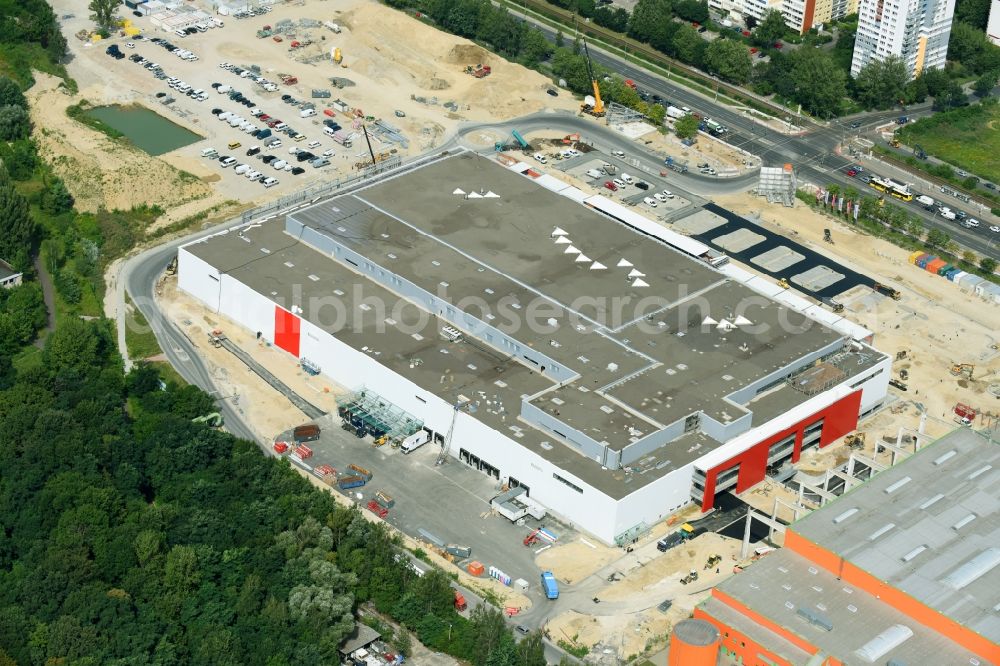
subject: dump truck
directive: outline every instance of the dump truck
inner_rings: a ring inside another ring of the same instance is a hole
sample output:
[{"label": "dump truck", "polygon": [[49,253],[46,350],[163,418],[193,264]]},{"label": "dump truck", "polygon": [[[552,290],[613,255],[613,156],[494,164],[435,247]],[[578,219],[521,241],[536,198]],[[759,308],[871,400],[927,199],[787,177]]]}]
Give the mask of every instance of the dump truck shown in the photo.
[{"label": "dump truck", "polygon": [[299,443],[318,440],[321,430],[319,426],[314,424],[307,424],[296,427],[293,431],[293,439]]},{"label": "dump truck", "polygon": [[347,490],[365,485],[367,480],[360,476],[353,475],[341,477],[337,482],[337,486],[342,490]]},{"label": "dump truck", "polygon": [[685,523],[678,529],[657,542],[657,549],[661,552],[665,552],[670,549],[691,538],[695,535],[695,530],[690,524]]},{"label": "dump truck", "polygon": [[455,610],[460,612],[467,610],[467,604],[466,600],[462,594],[458,590],[454,590],[454,604]]},{"label": "dump truck", "polygon": [[444,547],[446,552],[456,557],[463,558],[471,557],[472,550],[470,547],[456,544],[448,544]]},{"label": "dump truck", "polygon": [[546,571],[541,573],[540,579],[542,587],[545,592],[546,598],[550,600],[556,600],[559,596],[559,591],[557,582],[555,577],[551,571]]}]

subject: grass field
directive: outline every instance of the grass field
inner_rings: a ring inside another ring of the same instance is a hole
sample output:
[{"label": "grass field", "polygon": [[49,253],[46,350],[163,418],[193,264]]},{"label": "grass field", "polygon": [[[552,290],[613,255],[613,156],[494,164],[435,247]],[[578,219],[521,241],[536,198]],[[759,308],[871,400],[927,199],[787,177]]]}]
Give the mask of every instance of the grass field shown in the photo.
[{"label": "grass field", "polygon": [[[138,309],[133,307],[130,313],[126,316],[125,327],[125,338],[129,357],[135,360],[142,360],[160,354],[161,350],[155,336],[152,332],[146,319]],[[132,305],[131,301],[126,294],[126,303]]]},{"label": "grass field", "polygon": [[900,133],[901,140],[911,146],[918,144],[931,155],[994,183],[1000,183],[1000,104],[994,103],[978,104],[934,115],[920,120],[904,128]]}]

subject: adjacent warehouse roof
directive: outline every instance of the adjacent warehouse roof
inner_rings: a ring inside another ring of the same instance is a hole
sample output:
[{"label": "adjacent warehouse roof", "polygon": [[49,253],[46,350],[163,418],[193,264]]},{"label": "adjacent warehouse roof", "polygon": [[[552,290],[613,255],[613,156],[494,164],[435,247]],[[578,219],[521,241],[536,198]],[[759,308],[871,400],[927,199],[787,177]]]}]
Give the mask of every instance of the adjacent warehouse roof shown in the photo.
[{"label": "adjacent warehouse roof", "polygon": [[844,583],[834,574],[812,564],[805,558],[787,549],[779,549],[717,587],[720,594],[709,598],[700,608],[708,614],[794,664],[821,663],[811,661],[809,653],[773,631],[763,623],[753,621],[727,600],[732,599],[739,606],[750,608],[754,613],[845,664],[897,664],[916,666],[930,663],[955,665],[968,664],[974,655],[935,631],[918,623],[867,592]]},{"label": "adjacent warehouse roof", "polygon": [[879,474],[866,483],[795,523],[792,529],[810,541],[830,551],[988,639],[1000,645],[1000,446],[967,427],[945,436],[898,465]]}]

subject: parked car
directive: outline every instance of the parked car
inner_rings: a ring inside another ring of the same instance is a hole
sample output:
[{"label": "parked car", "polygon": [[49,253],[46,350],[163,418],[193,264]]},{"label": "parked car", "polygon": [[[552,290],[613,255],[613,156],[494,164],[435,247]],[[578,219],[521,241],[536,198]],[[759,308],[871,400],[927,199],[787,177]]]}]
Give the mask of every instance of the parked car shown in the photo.
[{"label": "parked car", "polygon": [[618,189],[617,185],[612,181],[609,180],[604,183],[604,187],[609,190],[612,191],[617,191]]},{"label": "parked car", "polygon": [[293,167],[291,171],[292,175],[299,175],[305,172],[305,169],[301,167]]},{"label": "parked car", "polygon": [[644,203],[652,208],[656,208],[657,206],[657,202],[654,198],[650,197],[646,197],[643,199],[643,203]]},{"label": "parked car", "polygon": [[237,160],[234,158],[226,156],[227,157],[220,158],[220,163],[223,168],[227,168],[236,164]]},{"label": "parked car", "polygon": [[248,149],[246,153],[247,155],[248,156],[252,156],[257,154],[261,152],[261,148],[258,146],[252,146],[252,147]]}]

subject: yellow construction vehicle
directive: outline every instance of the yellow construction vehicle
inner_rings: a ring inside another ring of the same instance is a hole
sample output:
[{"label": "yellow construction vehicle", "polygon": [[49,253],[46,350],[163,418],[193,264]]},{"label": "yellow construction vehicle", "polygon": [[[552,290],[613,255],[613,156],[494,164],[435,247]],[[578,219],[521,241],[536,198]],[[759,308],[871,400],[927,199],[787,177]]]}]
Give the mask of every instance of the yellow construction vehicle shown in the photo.
[{"label": "yellow construction vehicle", "polygon": [[790,285],[788,281],[783,278],[781,278],[777,280],[777,285],[783,289],[790,289]]},{"label": "yellow construction vehicle", "polygon": [[852,433],[846,436],[845,443],[850,449],[863,449],[866,441],[866,434],[863,432],[855,432],[857,433]]},{"label": "yellow construction vehicle", "polygon": [[956,376],[964,376],[970,381],[973,379],[974,365],[966,363],[954,364],[950,370],[951,375]]},{"label": "yellow construction vehicle", "polygon": [[605,108],[601,97],[599,85],[593,69],[586,42],[583,42],[585,51],[587,68],[592,84],[594,100],[593,106],[586,104],[581,105],[581,110],[586,113],[595,117],[603,117],[605,114]]}]

